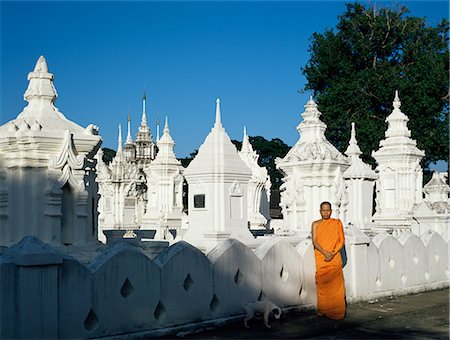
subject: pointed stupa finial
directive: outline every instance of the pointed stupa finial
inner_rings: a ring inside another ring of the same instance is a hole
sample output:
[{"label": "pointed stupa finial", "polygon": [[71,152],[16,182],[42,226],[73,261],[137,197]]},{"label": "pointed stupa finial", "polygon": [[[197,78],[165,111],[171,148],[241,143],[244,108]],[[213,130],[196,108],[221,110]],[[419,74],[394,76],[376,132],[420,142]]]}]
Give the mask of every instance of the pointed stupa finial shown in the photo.
[{"label": "pointed stupa finial", "polygon": [[351,137],[349,143],[349,145],[345,152],[346,155],[353,158],[353,157],[358,158],[362,153],[358,145],[356,138],[356,131],[355,124],[353,121],[351,124]]},{"label": "pointed stupa finial", "polygon": [[121,124],[119,124],[118,129],[119,130],[118,133],[118,144],[117,153],[122,153],[122,129]]},{"label": "pointed stupa finial", "polygon": [[[41,55],[38,59],[36,63],[35,67],[33,71],[28,73],[28,77],[29,83],[28,87],[24,94],[24,99],[30,103],[32,100],[40,98],[45,100],[45,106],[51,105],[51,103],[54,103],[57,98],[57,94],[53,83],[54,75],[48,72],[48,66],[45,57]],[[39,105],[42,112],[42,103]]]},{"label": "pointed stupa finial", "polygon": [[41,72],[48,73],[48,66],[45,57],[42,55],[41,55],[38,60],[35,66],[34,71],[35,72]]},{"label": "pointed stupa finial", "polygon": [[253,150],[248,137],[247,132],[246,126],[244,126],[243,133],[243,137],[241,151],[243,152],[248,151],[252,152]]},{"label": "pointed stupa finial", "polygon": [[216,100],[216,113],[215,122],[214,126],[222,126],[221,121],[221,115],[220,104],[220,100],[218,97]]},{"label": "pointed stupa finial", "polygon": [[147,126],[146,109],[146,90],[144,87],[144,92],[142,100],[142,109],[143,107],[141,125],[143,126]]},{"label": "pointed stupa finial", "polygon": [[170,133],[168,122],[168,116],[165,117],[165,123],[164,128],[163,132],[164,130],[164,133]]},{"label": "pointed stupa finial", "polygon": [[160,128],[159,113],[155,114],[157,115],[156,122],[156,141],[158,144],[158,142],[160,138]]},{"label": "pointed stupa finial", "polygon": [[393,103],[394,110],[395,109],[399,109],[401,105],[401,102],[399,98],[398,90],[396,90],[395,93],[395,97]]},{"label": "pointed stupa finial", "polygon": [[131,116],[132,115],[128,114],[128,120],[127,124],[128,122],[127,133],[126,144],[131,144],[133,143],[131,135]]},{"label": "pointed stupa finial", "polygon": [[355,124],[353,121],[351,124],[351,133],[350,144],[357,144],[356,137]]}]

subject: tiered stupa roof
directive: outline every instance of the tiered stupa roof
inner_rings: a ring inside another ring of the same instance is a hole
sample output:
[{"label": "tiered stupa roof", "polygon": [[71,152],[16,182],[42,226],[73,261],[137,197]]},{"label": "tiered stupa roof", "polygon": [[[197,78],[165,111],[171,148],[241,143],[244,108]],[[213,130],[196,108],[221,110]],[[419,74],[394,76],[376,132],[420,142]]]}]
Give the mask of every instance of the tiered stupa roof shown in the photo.
[{"label": "tiered stupa roof", "polygon": [[251,174],[251,171],[241,159],[238,154],[236,148],[232,143],[228,135],[222,125],[221,120],[220,99],[217,97],[216,104],[216,113],[214,126],[199,149],[199,152],[189,165],[185,171],[185,175],[200,175],[229,174],[233,174],[233,176],[239,176],[243,175],[250,178]]},{"label": "tiered stupa roof", "polygon": [[400,154],[403,156],[409,156],[413,155],[419,158],[424,157],[424,151],[418,149],[416,145],[416,141],[410,138],[411,133],[407,126],[408,118],[400,109],[401,103],[399,98],[398,91],[395,91],[395,97],[393,103],[394,108],[390,115],[385,119],[388,124],[388,128],[385,133],[386,138],[380,141],[380,149],[372,153],[372,156],[378,160],[377,157],[382,156],[380,157],[386,156],[391,157],[395,154]]},{"label": "tiered stupa roof", "polygon": [[21,139],[29,139],[29,143],[21,144],[20,147],[21,151],[32,149],[41,155],[37,157],[48,157],[51,153],[59,151],[61,144],[49,141],[52,139],[64,140],[66,130],[73,135],[73,142],[77,152],[88,154],[92,152],[96,152],[101,143],[101,139],[98,135],[98,128],[91,124],[84,128],[69,120],[54,106],[54,104],[58,96],[53,83],[54,75],[48,71],[48,66],[45,58],[40,56],[33,71],[28,74],[29,84],[24,94],[24,99],[29,103],[16,118],[0,127],[0,146],[12,152],[16,149],[15,141]]},{"label": "tiered stupa roof", "polygon": [[153,164],[168,164],[181,165],[180,161],[176,157],[174,151],[175,142],[171,136],[168,123],[168,118],[166,117],[165,121],[165,125],[163,130],[163,134],[159,140],[157,145],[159,150],[156,157],[152,163]]},{"label": "tiered stupa roof", "polygon": [[348,161],[325,137],[326,124],[320,120],[321,112],[318,110],[317,105],[311,96],[305,106],[305,110],[302,114],[303,120],[298,126],[297,129],[300,134],[300,138],[283,159],[276,163],[284,164],[294,162],[298,162],[305,163],[329,161],[346,166],[348,166]]}]

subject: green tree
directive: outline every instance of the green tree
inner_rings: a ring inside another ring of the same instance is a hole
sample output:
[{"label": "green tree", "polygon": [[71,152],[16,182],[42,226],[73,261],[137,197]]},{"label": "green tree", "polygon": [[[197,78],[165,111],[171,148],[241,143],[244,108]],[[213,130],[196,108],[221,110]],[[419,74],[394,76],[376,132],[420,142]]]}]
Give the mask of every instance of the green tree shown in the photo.
[{"label": "green tree", "polygon": [[113,150],[108,148],[102,148],[103,154],[102,160],[108,165],[109,165],[112,160],[115,156],[116,155],[116,151]]},{"label": "green tree", "polygon": [[321,118],[328,126],[326,136],[341,152],[345,151],[350,135],[351,122],[356,122],[358,142],[365,157],[365,161],[374,162],[370,155],[372,151],[377,149],[387,127],[385,119],[391,111],[395,90],[398,90],[402,104],[401,109],[410,119],[408,126],[420,149],[424,150],[426,154],[422,165],[428,167],[430,163],[439,160],[448,160],[449,142],[448,114],[449,110],[449,22],[444,19],[435,27],[426,26],[425,18],[408,16],[409,10],[403,5],[397,8],[368,6],[357,3],[348,3],[346,12],[340,16],[335,30],[328,29],[323,33],[313,33],[309,47],[310,59],[302,70],[307,80],[304,90],[313,92],[320,109],[323,114]]},{"label": "green tree", "polygon": [[191,152],[189,157],[181,158],[177,159],[181,162],[182,166],[186,168],[197,154],[198,154],[198,149],[195,149],[194,152]]}]

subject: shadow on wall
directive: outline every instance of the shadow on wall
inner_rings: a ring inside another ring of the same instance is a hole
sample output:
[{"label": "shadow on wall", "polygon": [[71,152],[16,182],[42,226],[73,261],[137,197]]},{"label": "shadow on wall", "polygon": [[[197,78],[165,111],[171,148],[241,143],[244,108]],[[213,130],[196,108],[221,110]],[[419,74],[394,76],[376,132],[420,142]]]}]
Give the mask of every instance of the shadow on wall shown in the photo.
[{"label": "shadow on wall", "polygon": [[[315,304],[315,270],[313,249],[310,240],[304,240],[294,247],[282,239],[272,238],[253,251],[237,240],[230,239],[218,246],[206,255],[188,243],[181,241],[169,247],[152,260],[143,249],[120,242],[105,248],[97,257],[85,264],[70,256],[61,254],[35,237],[28,236],[19,243],[7,249],[1,256],[0,269],[2,312],[2,338],[40,337],[81,338],[108,336],[153,330],[243,314],[243,305],[251,301],[267,298],[282,307]],[[366,277],[359,275],[357,282],[347,278],[347,274],[360,268],[352,268],[353,246],[348,246],[349,263],[346,267],[346,286],[366,283],[371,289],[360,293],[362,299],[378,292],[401,293],[408,287],[429,287],[440,282],[448,285],[449,275],[448,271],[447,244],[438,234],[432,232],[425,235],[420,239],[414,235],[406,236],[400,240],[384,233],[374,238],[369,245],[366,260],[372,269]]]}]

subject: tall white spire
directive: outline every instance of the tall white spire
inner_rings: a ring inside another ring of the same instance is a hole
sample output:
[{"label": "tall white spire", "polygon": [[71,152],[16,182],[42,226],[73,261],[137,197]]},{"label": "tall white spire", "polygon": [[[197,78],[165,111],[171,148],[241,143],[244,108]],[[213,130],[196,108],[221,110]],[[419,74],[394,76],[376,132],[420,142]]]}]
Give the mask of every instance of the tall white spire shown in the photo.
[{"label": "tall white spire", "polygon": [[131,130],[130,132],[131,128],[130,129],[131,122],[131,118],[129,113],[128,118],[128,129],[127,133],[126,144],[132,144],[133,142],[131,135]]},{"label": "tall white spire", "polygon": [[156,140],[157,144],[160,138],[160,128],[159,113],[157,113],[156,126]]},{"label": "tall white spire", "polygon": [[146,92],[144,89],[143,100],[143,105],[142,118],[141,125],[146,126],[147,126],[146,109]]},{"label": "tall white spire", "polygon": [[165,123],[163,133],[170,133],[168,123],[168,118],[166,115],[165,119]]},{"label": "tall white spire", "polygon": [[118,143],[117,154],[122,153],[122,129],[121,124],[119,124],[118,129],[119,129],[118,136]]},{"label": "tall white spire", "polygon": [[359,158],[359,157],[362,153],[359,147],[357,142],[356,137],[355,123],[353,121],[351,124],[351,136],[347,150],[345,152],[346,155],[352,158]]},{"label": "tall white spire", "polygon": [[221,121],[220,101],[220,100],[218,97],[216,100],[216,114],[214,127],[220,127],[222,126]]},{"label": "tall white spire", "polygon": [[241,150],[242,153],[253,153],[254,151],[251,144],[250,143],[249,138],[247,134],[246,126],[244,126],[243,134],[243,138]]}]

